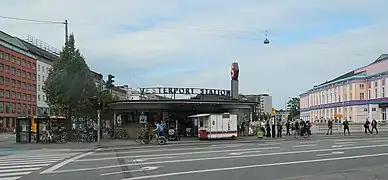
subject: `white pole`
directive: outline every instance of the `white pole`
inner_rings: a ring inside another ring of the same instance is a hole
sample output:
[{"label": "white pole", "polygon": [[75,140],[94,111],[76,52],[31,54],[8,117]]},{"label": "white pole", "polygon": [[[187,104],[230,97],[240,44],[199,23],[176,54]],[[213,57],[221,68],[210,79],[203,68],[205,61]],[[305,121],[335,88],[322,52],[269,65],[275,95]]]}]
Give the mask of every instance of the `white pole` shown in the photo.
[{"label": "white pole", "polygon": [[100,133],[101,129],[100,127],[101,125],[101,121],[100,114],[101,116],[101,111],[99,108],[97,111],[97,124],[98,122],[97,126],[98,130],[97,131],[98,134],[97,139],[97,144],[99,147],[100,143],[100,137],[101,139],[100,135],[101,131]]}]

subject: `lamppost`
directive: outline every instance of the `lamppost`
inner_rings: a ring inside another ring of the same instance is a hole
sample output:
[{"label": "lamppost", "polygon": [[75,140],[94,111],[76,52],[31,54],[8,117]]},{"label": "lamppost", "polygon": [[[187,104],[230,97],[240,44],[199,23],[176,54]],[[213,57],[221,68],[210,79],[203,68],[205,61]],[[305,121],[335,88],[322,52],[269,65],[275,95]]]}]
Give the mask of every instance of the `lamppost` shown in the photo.
[{"label": "lamppost", "polygon": [[268,30],[266,30],[265,33],[265,37],[266,37],[264,41],[262,42],[266,45],[270,44],[270,41],[268,39]]}]

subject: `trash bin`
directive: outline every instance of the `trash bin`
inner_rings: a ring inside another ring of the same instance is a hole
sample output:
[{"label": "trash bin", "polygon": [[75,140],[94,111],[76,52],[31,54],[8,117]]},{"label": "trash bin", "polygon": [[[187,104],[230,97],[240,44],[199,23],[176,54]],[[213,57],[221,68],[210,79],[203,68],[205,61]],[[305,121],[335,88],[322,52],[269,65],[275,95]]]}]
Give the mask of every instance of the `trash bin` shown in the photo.
[{"label": "trash bin", "polygon": [[263,131],[262,130],[258,130],[257,133],[257,135],[258,139],[262,139],[263,137]]}]

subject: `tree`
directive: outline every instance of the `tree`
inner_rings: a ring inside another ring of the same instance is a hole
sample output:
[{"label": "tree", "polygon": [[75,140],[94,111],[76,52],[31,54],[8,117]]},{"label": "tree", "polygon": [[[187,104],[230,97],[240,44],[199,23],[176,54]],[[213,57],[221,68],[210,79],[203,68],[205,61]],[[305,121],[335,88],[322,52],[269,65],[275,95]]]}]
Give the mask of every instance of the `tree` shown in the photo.
[{"label": "tree", "polygon": [[85,106],[89,97],[97,95],[97,89],[94,82],[92,74],[79,50],[75,46],[75,39],[73,34],[71,34],[68,41],[61,51],[59,60],[55,61],[49,72],[47,79],[44,83],[43,91],[45,92],[48,105],[56,112],[62,115],[66,115],[70,119],[71,119],[73,111],[78,110]]},{"label": "tree", "polygon": [[297,97],[295,97],[291,99],[287,102],[287,108],[290,112],[290,116],[292,119],[297,118],[300,114],[300,99]]}]

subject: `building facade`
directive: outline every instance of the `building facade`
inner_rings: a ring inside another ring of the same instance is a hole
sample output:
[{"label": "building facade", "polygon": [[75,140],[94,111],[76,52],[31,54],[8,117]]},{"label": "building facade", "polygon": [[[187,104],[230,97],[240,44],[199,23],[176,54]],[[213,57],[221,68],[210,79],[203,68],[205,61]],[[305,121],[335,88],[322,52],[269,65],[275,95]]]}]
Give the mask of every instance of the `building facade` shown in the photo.
[{"label": "building facade", "polygon": [[367,66],[361,67],[340,76],[334,79],[313,87],[313,88],[300,95],[301,119],[317,122],[325,122],[329,119],[333,119],[338,122],[340,122],[344,119],[354,122],[365,122],[366,119],[372,120],[373,119],[387,121],[387,113],[388,101],[386,83],[388,76],[388,54],[382,54],[379,58]]},{"label": "building facade", "polygon": [[259,94],[255,95],[245,95],[245,99],[246,98],[250,101],[259,103],[258,104],[258,106],[257,106],[255,111],[259,114],[257,115],[266,114],[271,114],[272,110],[272,96],[271,96],[268,94]]},{"label": "building facade", "polygon": [[0,93],[0,124],[4,129],[9,130],[13,129],[15,127],[16,117],[24,115],[31,115],[35,114],[37,105],[36,102],[36,57],[28,51],[28,50],[18,39],[0,31],[0,86],[1,84]]}]

